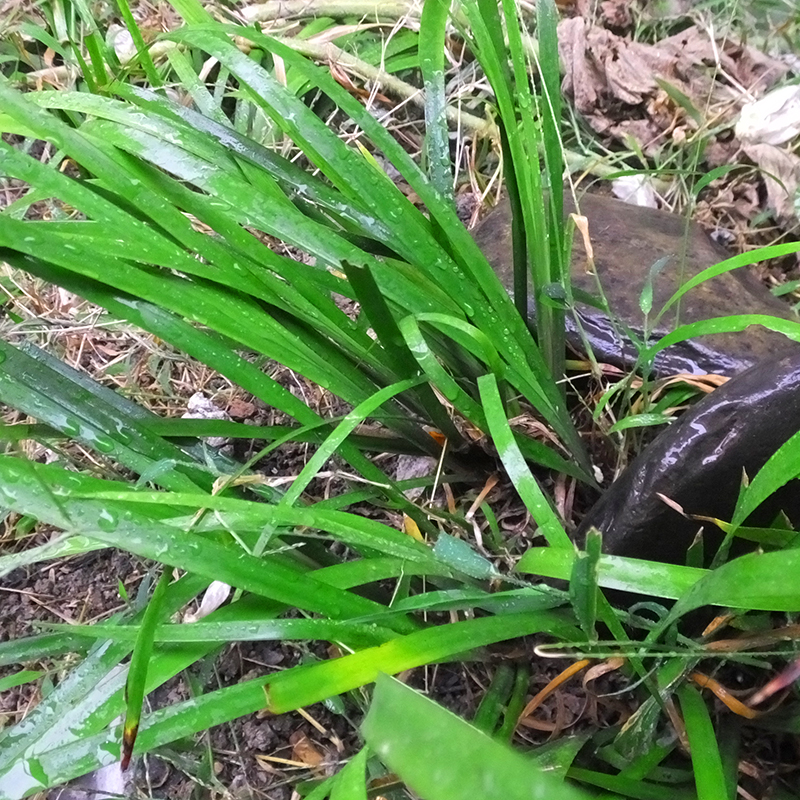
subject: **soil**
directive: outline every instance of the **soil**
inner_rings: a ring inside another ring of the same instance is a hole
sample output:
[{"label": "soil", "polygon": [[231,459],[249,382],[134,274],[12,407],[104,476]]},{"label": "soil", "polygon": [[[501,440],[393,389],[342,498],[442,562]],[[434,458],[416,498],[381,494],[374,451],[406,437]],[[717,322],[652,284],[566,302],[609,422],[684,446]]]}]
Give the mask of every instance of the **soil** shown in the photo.
[{"label": "soil", "polygon": [[[99,622],[125,607],[126,603],[120,595],[119,582],[123,584],[129,597],[134,597],[148,566],[125,552],[110,549],[92,552],[68,559],[16,569],[4,578],[0,591],[3,600],[0,606],[0,642],[11,641],[43,632],[40,623],[74,624]],[[0,694],[0,717],[3,728],[17,721],[40,699],[38,682],[14,688]],[[42,669],[48,673],[50,681],[57,682],[64,669],[73,658],[67,657],[27,665],[31,669]],[[18,665],[0,667],[0,678],[18,672]]]},{"label": "soil", "polygon": [[[366,695],[354,692],[340,709],[324,703],[276,718],[257,713],[210,730],[193,743],[180,742],[139,759],[132,770],[130,791],[137,797],[182,800],[219,797],[291,800],[297,781],[314,781],[334,773],[359,747],[358,725],[367,703]],[[32,281],[18,302],[26,318],[48,320],[48,333],[30,337],[81,370],[161,414],[181,414],[191,395],[200,390],[233,419],[266,426],[287,421],[222,378],[142,333],[91,325],[98,312],[74,297]],[[19,569],[2,579],[0,615],[0,640],[7,641],[37,633],[37,622],[98,622],[125,606],[118,584],[133,598],[152,565],[119,551],[105,550],[66,560]],[[191,691],[206,691],[297,664],[309,656],[328,658],[324,645],[241,643],[228,646],[153,692],[146,702],[152,710],[189,698]],[[525,728],[519,741],[541,745],[557,732],[615,724],[632,712],[614,674],[599,679],[589,691],[577,680],[567,685],[536,713],[540,728]],[[498,647],[482,661],[425,667],[403,677],[409,682],[461,716],[471,719],[485,694],[497,665],[504,660],[534,661],[533,639]],[[712,183],[702,197],[697,213],[706,227],[726,229],[740,248],[773,239],[776,232],[765,226],[755,235],[748,225],[763,212],[764,192],[755,173],[734,172]],[[762,796],[776,772],[796,784],[797,738],[786,736],[751,741],[749,790]],[[0,728],[15,723],[40,700],[43,685],[59,681],[73,659],[72,655],[25,665],[48,672],[44,682],[28,683],[0,694]],[[508,488],[500,486],[492,499],[504,536],[505,553],[521,553],[529,544],[529,517]],[[280,478],[298,474],[314,450],[310,445],[295,444],[281,448],[256,466],[265,475]],[[313,401],[324,416],[340,416],[349,409],[277,365],[272,373],[289,389]],[[673,131],[692,131],[685,114],[674,107],[665,115],[666,100],[659,98],[660,115],[651,104],[636,100],[636,119],[650,127],[666,118]],[[631,121],[619,98],[605,95],[617,118],[591,121],[603,149],[619,149],[616,129]],[[532,697],[572,661],[537,658],[528,693]],[[600,3],[607,18],[595,20],[617,35],[628,35],[631,21],[623,2]],[[53,531],[37,528],[26,542],[8,539],[18,520],[6,519],[1,543],[4,553],[46,541]],[[565,518],[573,516],[574,488],[567,482],[555,480],[552,488]],[[347,483],[335,476],[313,482],[310,493],[321,498],[342,491]],[[48,792],[48,800],[97,800],[95,790],[75,788]],[[95,471],[111,467],[75,448],[68,451],[75,463]],[[137,12],[149,16],[155,30],[160,28],[165,12],[141,1]],[[768,285],[785,278],[785,272],[799,268],[788,260],[763,276]],[[238,460],[251,457],[254,445],[240,439],[227,447]],[[728,139],[710,142],[708,152],[725,150],[726,160],[739,146]],[[586,2],[558,4],[589,20],[593,13]],[[4,182],[3,205],[17,199],[20,183]],[[474,194],[460,195],[465,217],[473,212]],[[602,452],[607,475],[615,474],[614,455]],[[416,150],[422,137],[409,131],[409,148]],[[662,146],[663,125],[647,144]],[[19,666],[0,667],[0,678],[14,673]],[[15,412],[6,413],[5,421],[21,421]],[[40,450],[30,454],[37,459],[48,455]]]}]

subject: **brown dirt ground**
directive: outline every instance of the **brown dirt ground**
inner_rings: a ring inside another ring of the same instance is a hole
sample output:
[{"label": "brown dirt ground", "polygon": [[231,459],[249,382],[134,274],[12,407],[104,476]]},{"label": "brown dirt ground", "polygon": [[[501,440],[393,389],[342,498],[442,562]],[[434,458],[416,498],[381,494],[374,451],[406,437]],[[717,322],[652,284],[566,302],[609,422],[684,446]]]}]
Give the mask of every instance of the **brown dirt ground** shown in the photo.
[{"label": "brown dirt ground", "polygon": [[[306,711],[316,724],[296,713],[274,718],[256,714],[216,728],[201,737],[202,746],[181,750],[177,745],[141,759],[134,774],[138,797],[186,799],[221,796],[289,800],[294,782],[330,775],[358,746],[357,724],[365,702],[348,703],[346,717],[319,704]],[[37,339],[67,361],[159,413],[175,413],[195,391],[203,391],[236,419],[271,425],[280,422],[264,407],[200,365],[187,363],[183,356],[142,334],[94,329],[89,333],[74,331],[74,313],[80,302],[37,284],[27,283],[23,303],[29,319],[44,317],[56,325],[46,337]],[[6,640],[35,633],[35,622],[98,621],[122,607],[118,579],[132,597],[149,566],[124,553],[108,550],[15,571],[1,585],[0,638]],[[747,224],[761,212],[765,192],[752,174],[722,178],[710,187],[697,211],[705,226],[728,228],[740,248],[772,240],[776,232],[764,227],[754,234]],[[233,644],[190,671],[202,689],[214,688],[299,663],[308,653],[327,658],[324,648],[266,643]],[[407,679],[462,716],[471,717],[486,690],[494,667],[493,660],[415,670]],[[577,685],[557,695],[541,716],[550,721],[579,715],[601,725],[631,711],[622,700],[600,704]],[[755,778],[797,764],[797,739],[752,743]],[[7,691],[0,698],[0,725],[8,725],[21,718],[39,699],[39,683]],[[527,515],[505,495],[498,510],[512,553],[526,547]],[[311,454],[308,445],[284,447],[258,468],[274,476],[297,474]],[[189,697],[189,680],[181,675],[153,693],[147,701],[153,709]],[[600,3],[605,19],[598,20],[616,35],[630,30],[631,21],[620,2]],[[297,392],[313,396],[330,416],[343,410],[326,395],[284,371],[280,378]],[[531,696],[570,662],[551,660],[531,678]],[[764,270],[767,284],[795,276],[797,264],[787,262]],[[531,658],[533,643],[525,641],[497,651],[494,657]],[[45,668],[56,681],[70,659],[28,666]],[[526,731],[525,741],[546,742],[548,731]],[[164,9],[140,5],[160,25]],[[5,185],[4,202],[13,200],[17,186]],[[22,545],[6,539],[0,542],[5,553]],[[247,443],[236,444],[236,456],[248,457]],[[98,464],[75,452],[75,457],[95,470]],[[32,543],[40,543],[50,532],[38,529]],[[341,489],[335,485],[315,487],[320,494]],[[558,487],[565,503],[568,487]],[[49,797],[67,799],[54,790]],[[15,669],[0,669],[1,678]],[[7,422],[19,419],[10,411]],[[617,689],[611,681],[603,690]]]}]

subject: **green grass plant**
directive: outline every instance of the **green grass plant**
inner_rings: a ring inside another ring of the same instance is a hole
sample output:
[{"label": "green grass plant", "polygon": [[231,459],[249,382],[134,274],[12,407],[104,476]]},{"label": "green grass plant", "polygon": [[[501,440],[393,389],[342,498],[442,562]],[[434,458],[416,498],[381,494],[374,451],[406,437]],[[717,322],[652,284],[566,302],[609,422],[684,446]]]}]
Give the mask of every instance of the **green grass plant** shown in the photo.
[{"label": "green grass plant", "polygon": [[[18,665],[2,684],[6,689],[44,678],[36,665],[77,653],[81,658],[22,722],[0,731],[0,799],[14,800],[46,790],[103,766],[161,749],[258,710],[285,713],[333,698],[359,709],[367,686],[377,684],[360,732],[364,746],[334,777],[303,789],[315,800],[368,797],[369,776],[391,772],[424,798],[535,797],[731,797],[736,751],[722,746],[705,698],[688,680],[702,659],[722,658],[680,629],[682,615],[705,605],[792,615],[800,609],[799,590],[782,576],[794,570],[794,549],[756,554],[704,569],[605,556],[596,535],[577,553],[540,475],[547,469],[593,485],[592,464],[569,412],[564,388],[564,316],[570,306],[569,235],[562,221],[562,144],[555,5],[539,0],[534,54],[515,2],[468,0],[452,20],[449,3],[426,2],[419,32],[404,30],[382,68],[402,74],[420,67],[426,127],[422,164],[335,78],[278,37],[215,20],[195,0],[173,0],[185,24],[148,45],[126,1],[119,7],[138,54],[122,66],[86,3],[45,5],[48,26],[27,27],[33,41],[49,44],[81,73],[69,89],[23,92],[23,58],[0,76],[0,129],[0,171],[25,185],[23,196],[0,212],[0,259],[103,308],[103,321],[120,320],[147,331],[289,417],[289,424],[258,427],[217,420],[164,419],[29,344],[0,341],[0,402],[35,420],[0,428],[0,505],[9,519],[63,533],[47,544],[0,557],[0,572],[113,546],[151,563],[154,589],[100,624],[45,625],[37,636],[0,643],[0,665]],[[509,745],[525,702],[530,665],[502,665],[471,725],[388,675],[449,661],[486,660],[488,647],[535,634],[546,648],[598,660],[622,653],[632,716],[624,725],[567,736],[524,756]],[[514,219],[515,297],[512,301],[456,214],[443,48],[453,21],[492,84]],[[447,483],[483,481],[467,429],[487,438],[542,538],[509,571],[492,508],[485,504],[488,548],[472,545],[474,515],[414,503],[371,456],[391,452],[434,456]],[[234,641],[331,642],[344,653],[204,692],[153,712],[144,708],[146,695]],[[728,532],[733,536],[756,504],[800,470],[791,440],[746,488]],[[283,489],[257,481],[258,460],[287,442],[312,443],[316,451],[293,482]],[[325,418],[264,371],[275,361],[343,401],[340,417]],[[341,495],[318,501],[308,487],[334,455],[359,478]],[[191,625],[175,620],[215,580],[234,587],[232,600]],[[797,324],[749,317],[680,328],[670,340],[758,322],[797,338]],[[206,436],[255,439],[264,446],[244,465],[203,444]],[[525,435],[510,422],[521,410],[536,414],[555,434],[557,446]],[[655,620],[608,603],[606,589],[646,595]],[[421,538],[357,512],[358,503],[411,519]],[[781,245],[722,263],[694,280],[799,248]],[[381,42],[359,29],[347,41],[373,66],[381,60]],[[692,766],[665,719],[675,698],[683,715]],[[48,465],[23,455],[27,441],[51,447],[58,456]],[[98,456],[95,471],[76,460],[66,442],[78,443]],[[347,143],[327,121],[335,117],[359,132],[359,146]],[[769,548],[792,539],[741,528]],[[305,36],[326,32],[331,20],[308,21]],[[535,337],[527,325],[529,282],[536,314]],[[310,257],[296,260],[280,254],[277,241]],[[568,580],[569,592],[528,578]],[[356,302],[359,316],[345,314],[336,298]],[[400,180],[420,199],[419,209],[397,187]],[[637,421],[662,421],[660,405]],[[752,658],[747,665],[764,673],[770,662]]]}]

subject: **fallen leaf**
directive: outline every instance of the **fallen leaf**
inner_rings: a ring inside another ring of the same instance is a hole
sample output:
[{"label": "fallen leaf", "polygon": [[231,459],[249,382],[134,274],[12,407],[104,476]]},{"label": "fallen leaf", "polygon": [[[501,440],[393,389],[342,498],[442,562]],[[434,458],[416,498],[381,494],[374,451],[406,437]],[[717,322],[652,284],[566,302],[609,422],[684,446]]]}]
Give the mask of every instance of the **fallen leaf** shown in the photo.
[{"label": "fallen leaf", "polygon": [[318,770],[325,759],[323,754],[312,742],[306,734],[301,731],[296,731],[291,734],[289,739],[292,746],[292,759],[305,765],[314,770]]},{"label": "fallen leaf", "polygon": [[742,104],[753,101],[787,71],[787,66],[753,48],[728,39],[714,42],[706,31],[694,26],[654,44],[631,41],[604,28],[592,26],[581,16],[561,21],[558,28],[560,57],[565,73],[562,86],[566,94],[573,97],[577,109],[595,130],[621,141],[632,138],[647,155],[660,149],[672,131],[673,141],[685,140],[688,129],[695,129],[702,123],[710,126],[734,120]]},{"label": "fallen leaf", "polygon": [[228,405],[228,414],[234,419],[247,419],[255,415],[256,408],[254,403],[235,398]]},{"label": "fallen leaf", "polygon": [[759,100],[744,105],[735,128],[736,136],[746,143],[761,143],[773,145],[780,145],[800,135],[800,84],[782,87],[769,93]]},{"label": "fallen leaf", "polygon": [[215,580],[209,585],[204,594],[199,609],[195,612],[186,613],[183,618],[183,623],[190,624],[199,621],[216,610],[226,601],[230,594],[231,590],[231,586],[220,581]]},{"label": "fallen leaf", "polygon": [[425,544],[425,540],[416,522],[411,517],[404,513],[403,518],[404,531],[408,535],[420,542]]},{"label": "fallen leaf", "polygon": [[770,144],[744,144],[743,149],[746,154],[761,170],[767,192],[767,205],[781,222],[790,222],[800,215],[800,157],[791,152]]},{"label": "fallen leaf", "polygon": [[612,191],[615,196],[624,202],[634,205],[652,208],[658,208],[655,190],[648,176],[644,175],[626,175],[612,181]]}]

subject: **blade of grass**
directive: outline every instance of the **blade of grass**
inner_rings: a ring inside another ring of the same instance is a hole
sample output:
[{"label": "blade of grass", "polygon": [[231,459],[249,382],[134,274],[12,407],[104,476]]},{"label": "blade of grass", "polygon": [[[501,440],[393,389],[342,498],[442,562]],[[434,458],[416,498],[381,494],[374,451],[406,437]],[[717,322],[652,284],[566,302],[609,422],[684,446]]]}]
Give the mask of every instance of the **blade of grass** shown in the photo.
[{"label": "blade of grass", "polygon": [[0,679],[0,692],[4,692],[21,685],[38,680],[46,674],[43,670],[22,670]]},{"label": "blade of grass", "polygon": [[45,560],[60,558],[65,558],[105,548],[104,544],[85,536],[77,535],[61,536],[42,545],[27,548],[19,552],[0,556],[0,577],[4,577],[14,570],[26,566]]},{"label": "blade of grass", "polygon": [[[240,641],[322,640],[341,642],[357,647],[373,646],[389,640],[394,636],[391,632],[378,626],[322,619],[271,619],[263,621],[237,621],[230,618],[220,622],[194,622],[190,624],[157,624],[153,631],[152,641],[162,643],[183,642],[224,643]],[[50,625],[49,629],[66,630],[89,639],[107,639],[111,641],[137,641],[143,626],[115,624],[111,625]]]},{"label": "blade of grass", "polygon": [[[529,89],[528,64],[521,34],[517,7],[514,0],[503,0],[509,46],[514,70],[516,99],[522,124],[520,129],[527,158],[520,167],[531,175],[521,185],[530,185],[533,196],[533,214],[526,221],[526,233],[532,231],[534,239],[528,245],[531,273],[534,285],[538,335],[544,358],[556,381],[563,379],[565,367],[565,332],[564,309],[558,305],[547,302],[546,291],[553,283],[562,288],[569,298],[569,276],[565,259],[562,185],[564,162],[560,136],[560,69],[556,28],[558,15],[552,0],[543,0],[537,4],[537,35],[543,96],[534,95]],[[548,194],[545,198],[539,172],[539,155],[542,151]],[[532,198],[523,196],[523,203],[530,203]],[[534,226],[529,228],[532,216]]]},{"label": "blade of grass", "polygon": [[677,690],[689,742],[698,800],[720,800],[732,797],[726,782],[716,736],[709,712],[698,690],[690,684],[685,684]]},{"label": "blade of grass", "polygon": [[755,314],[746,314],[713,318],[681,326],[660,339],[657,343],[646,350],[643,355],[643,359],[649,363],[658,352],[676,343],[703,335],[742,331],[751,325],[759,325],[782,334],[794,341],[800,341],[800,323],[767,315]]},{"label": "blade of grass", "polygon": [[565,296],[565,305],[543,303],[552,307],[550,318],[551,329],[549,345],[552,351],[550,358],[551,370],[555,376],[564,376],[566,367],[565,359],[566,345],[565,308],[571,305],[572,296],[570,266],[572,233],[564,219],[563,184],[566,169],[565,150],[561,136],[562,114],[561,77],[557,30],[559,19],[558,8],[553,0],[543,0],[537,6],[538,71],[541,82],[541,97],[536,98],[542,123],[542,150],[547,182],[547,220],[550,270],[549,283],[544,289],[545,295],[554,287]]},{"label": "blade of grass", "polygon": [[582,629],[590,642],[596,641],[597,637],[595,624],[597,619],[598,593],[598,565],[602,547],[602,536],[595,530],[590,530],[586,538],[585,551],[577,552],[570,577],[569,590],[573,609]]},{"label": "blade of grass", "polygon": [[557,614],[544,611],[475,619],[431,628],[395,639],[377,648],[372,648],[338,659],[305,666],[281,673],[267,681],[267,693],[270,711],[279,713],[310,704],[374,681],[380,672],[394,674],[421,665],[450,659],[459,654],[495,642],[523,635],[522,631],[541,631],[562,638],[577,634],[577,629],[567,623]]},{"label": "blade of grass", "polygon": [[142,705],[144,700],[148,669],[153,653],[153,636],[160,620],[164,615],[166,592],[170,582],[170,570],[164,570],[160,576],[152,595],[146,607],[142,621],[138,629],[132,653],[125,685],[125,697],[126,709],[123,730],[121,768],[124,772],[129,765],[140,722]]},{"label": "blade of grass", "polygon": [[526,705],[528,688],[530,680],[530,667],[526,664],[519,664],[516,668],[512,690],[506,707],[503,721],[494,738],[503,743],[510,744],[515,734],[517,723]]},{"label": "blade of grass", "polygon": [[800,568],[800,550],[792,549],[771,553],[755,553],[740,557],[708,572],[682,595],[669,614],[657,628],[654,636],[658,636],[683,614],[706,605],[714,605],[739,609],[771,611],[795,611],[800,609],[800,587],[786,578]]},{"label": "blade of grass", "polygon": [[137,51],[135,58],[139,60],[143,68],[149,85],[154,88],[162,87],[163,82],[152,60],[149,50],[143,38],[140,30],[131,11],[128,0],[117,0],[117,5],[119,9],[124,23],[131,36],[133,44]]},{"label": "blade of grass", "polygon": [[654,326],[661,317],[690,290],[701,283],[711,278],[740,267],[756,264],[771,259],[793,254],[800,252],[800,242],[791,242],[783,244],[774,245],[743,253],[722,261],[706,269],[684,282],[681,286],[664,305],[654,320]]},{"label": "blade of grass", "polygon": [[573,546],[562,524],[526,463],[515,441],[506,416],[494,376],[486,375],[479,379],[478,385],[491,436],[500,458],[513,484],[548,543],[554,548],[562,548],[574,554]]},{"label": "blade of grass", "polygon": [[444,77],[445,73],[446,29],[450,6],[449,0],[435,0],[424,4],[420,21],[419,56],[425,94],[425,159],[431,183],[447,201],[453,202],[453,180],[450,153],[448,124],[445,111],[446,105]]},{"label": "blade of grass", "polygon": [[[598,561],[598,582],[601,587],[676,600],[702,579],[709,574],[707,570],[616,556],[601,555]],[[516,567],[517,571],[553,578],[569,580],[577,557],[575,549],[538,547],[529,549],[520,559]]]},{"label": "blade of grass", "polygon": [[730,533],[734,533],[754,510],[765,500],[788,482],[800,474],[800,431],[783,444],[769,459],[740,494],[732,520]]},{"label": "blade of grass", "polygon": [[[220,529],[237,530],[243,535],[269,528],[293,527],[321,530],[357,549],[363,548],[426,565],[438,572],[443,567],[428,548],[410,537],[376,521],[345,512],[313,507],[293,507],[252,502],[216,495],[135,491],[130,485],[81,476],[50,465],[40,465],[7,456],[0,456],[0,472],[8,482],[2,489],[6,500],[17,508],[54,524],[68,527],[73,523],[62,515],[49,490],[53,486],[56,496],[70,496],[73,520],[95,531],[97,527],[113,528],[120,518],[139,509],[142,521],[159,521],[159,530],[152,533],[161,548],[167,547],[171,535],[178,537],[191,549],[192,536],[186,533],[187,511],[216,510],[215,521],[201,520],[196,526],[198,531],[217,535]],[[208,547],[225,547],[208,540]],[[147,537],[139,541],[144,548]],[[106,541],[105,535],[98,535],[98,539]],[[25,476],[33,479],[23,482]]]},{"label": "blade of grass", "polygon": [[495,671],[488,689],[484,695],[472,720],[472,725],[483,733],[492,737],[510,696],[514,684],[515,670],[510,664],[500,664]]},{"label": "blade of grass", "polygon": [[586,769],[574,767],[568,771],[568,776],[587,784],[611,792],[613,797],[617,798],[621,796],[633,798],[635,800],[696,800],[697,796],[692,790],[674,786],[665,786],[653,783],[630,779]]},{"label": "blade of grass", "polygon": [[[538,768],[522,755],[493,739],[398,681],[381,674],[370,710],[362,726],[366,741],[385,763],[401,777],[414,792],[427,800],[470,800],[477,795],[488,797],[502,797],[508,800],[530,800],[534,798],[568,800],[590,797],[585,792]],[[404,719],[402,729],[397,726],[397,719]],[[426,753],[426,758],[419,758],[420,752]]]},{"label": "blade of grass", "polygon": [[320,446],[287,490],[281,502],[282,505],[290,506],[297,502],[304,491],[325,463],[338,449],[355,428],[390,398],[406,390],[420,381],[411,379],[393,384],[381,390],[347,414],[336,428]]},{"label": "blade of grass", "polygon": [[[116,511],[132,509],[143,503],[151,515],[154,504],[168,512],[167,499],[174,509],[170,527],[179,535],[187,517],[175,515],[175,510],[181,508],[190,509],[194,512],[204,509],[216,510],[215,521],[203,520],[197,524],[197,531],[213,533],[223,526],[228,530],[236,530],[243,536],[271,526],[278,527],[292,526],[322,530],[352,547],[378,551],[390,556],[429,566],[438,571],[442,566],[428,548],[406,535],[379,522],[350,513],[312,507],[293,507],[252,502],[213,495],[148,493],[143,491],[114,491],[114,482],[106,482],[107,492],[97,483],[86,493],[87,503],[85,512],[90,519],[97,504],[102,503]],[[73,500],[80,500],[80,490],[73,490]],[[79,510],[83,513],[83,506],[75,503]],[[58,480],[52,472],[47,477]],[[164,535],[169,535],[165,528]]]},{"label": "blade of grass", "polygon": [[28,663],[39,660],[44,657],[57,657],[66,653],[84,653],[91,644],[79,636],[67,634],[41,634],[0,642],[0,666]]},{"label": "blade of grass", "polygon": [[367,800],[366,779],[366,769],[368,753],[367,748],[362,748],[346,765],[335,778],[330,795],[330,800]]}]

